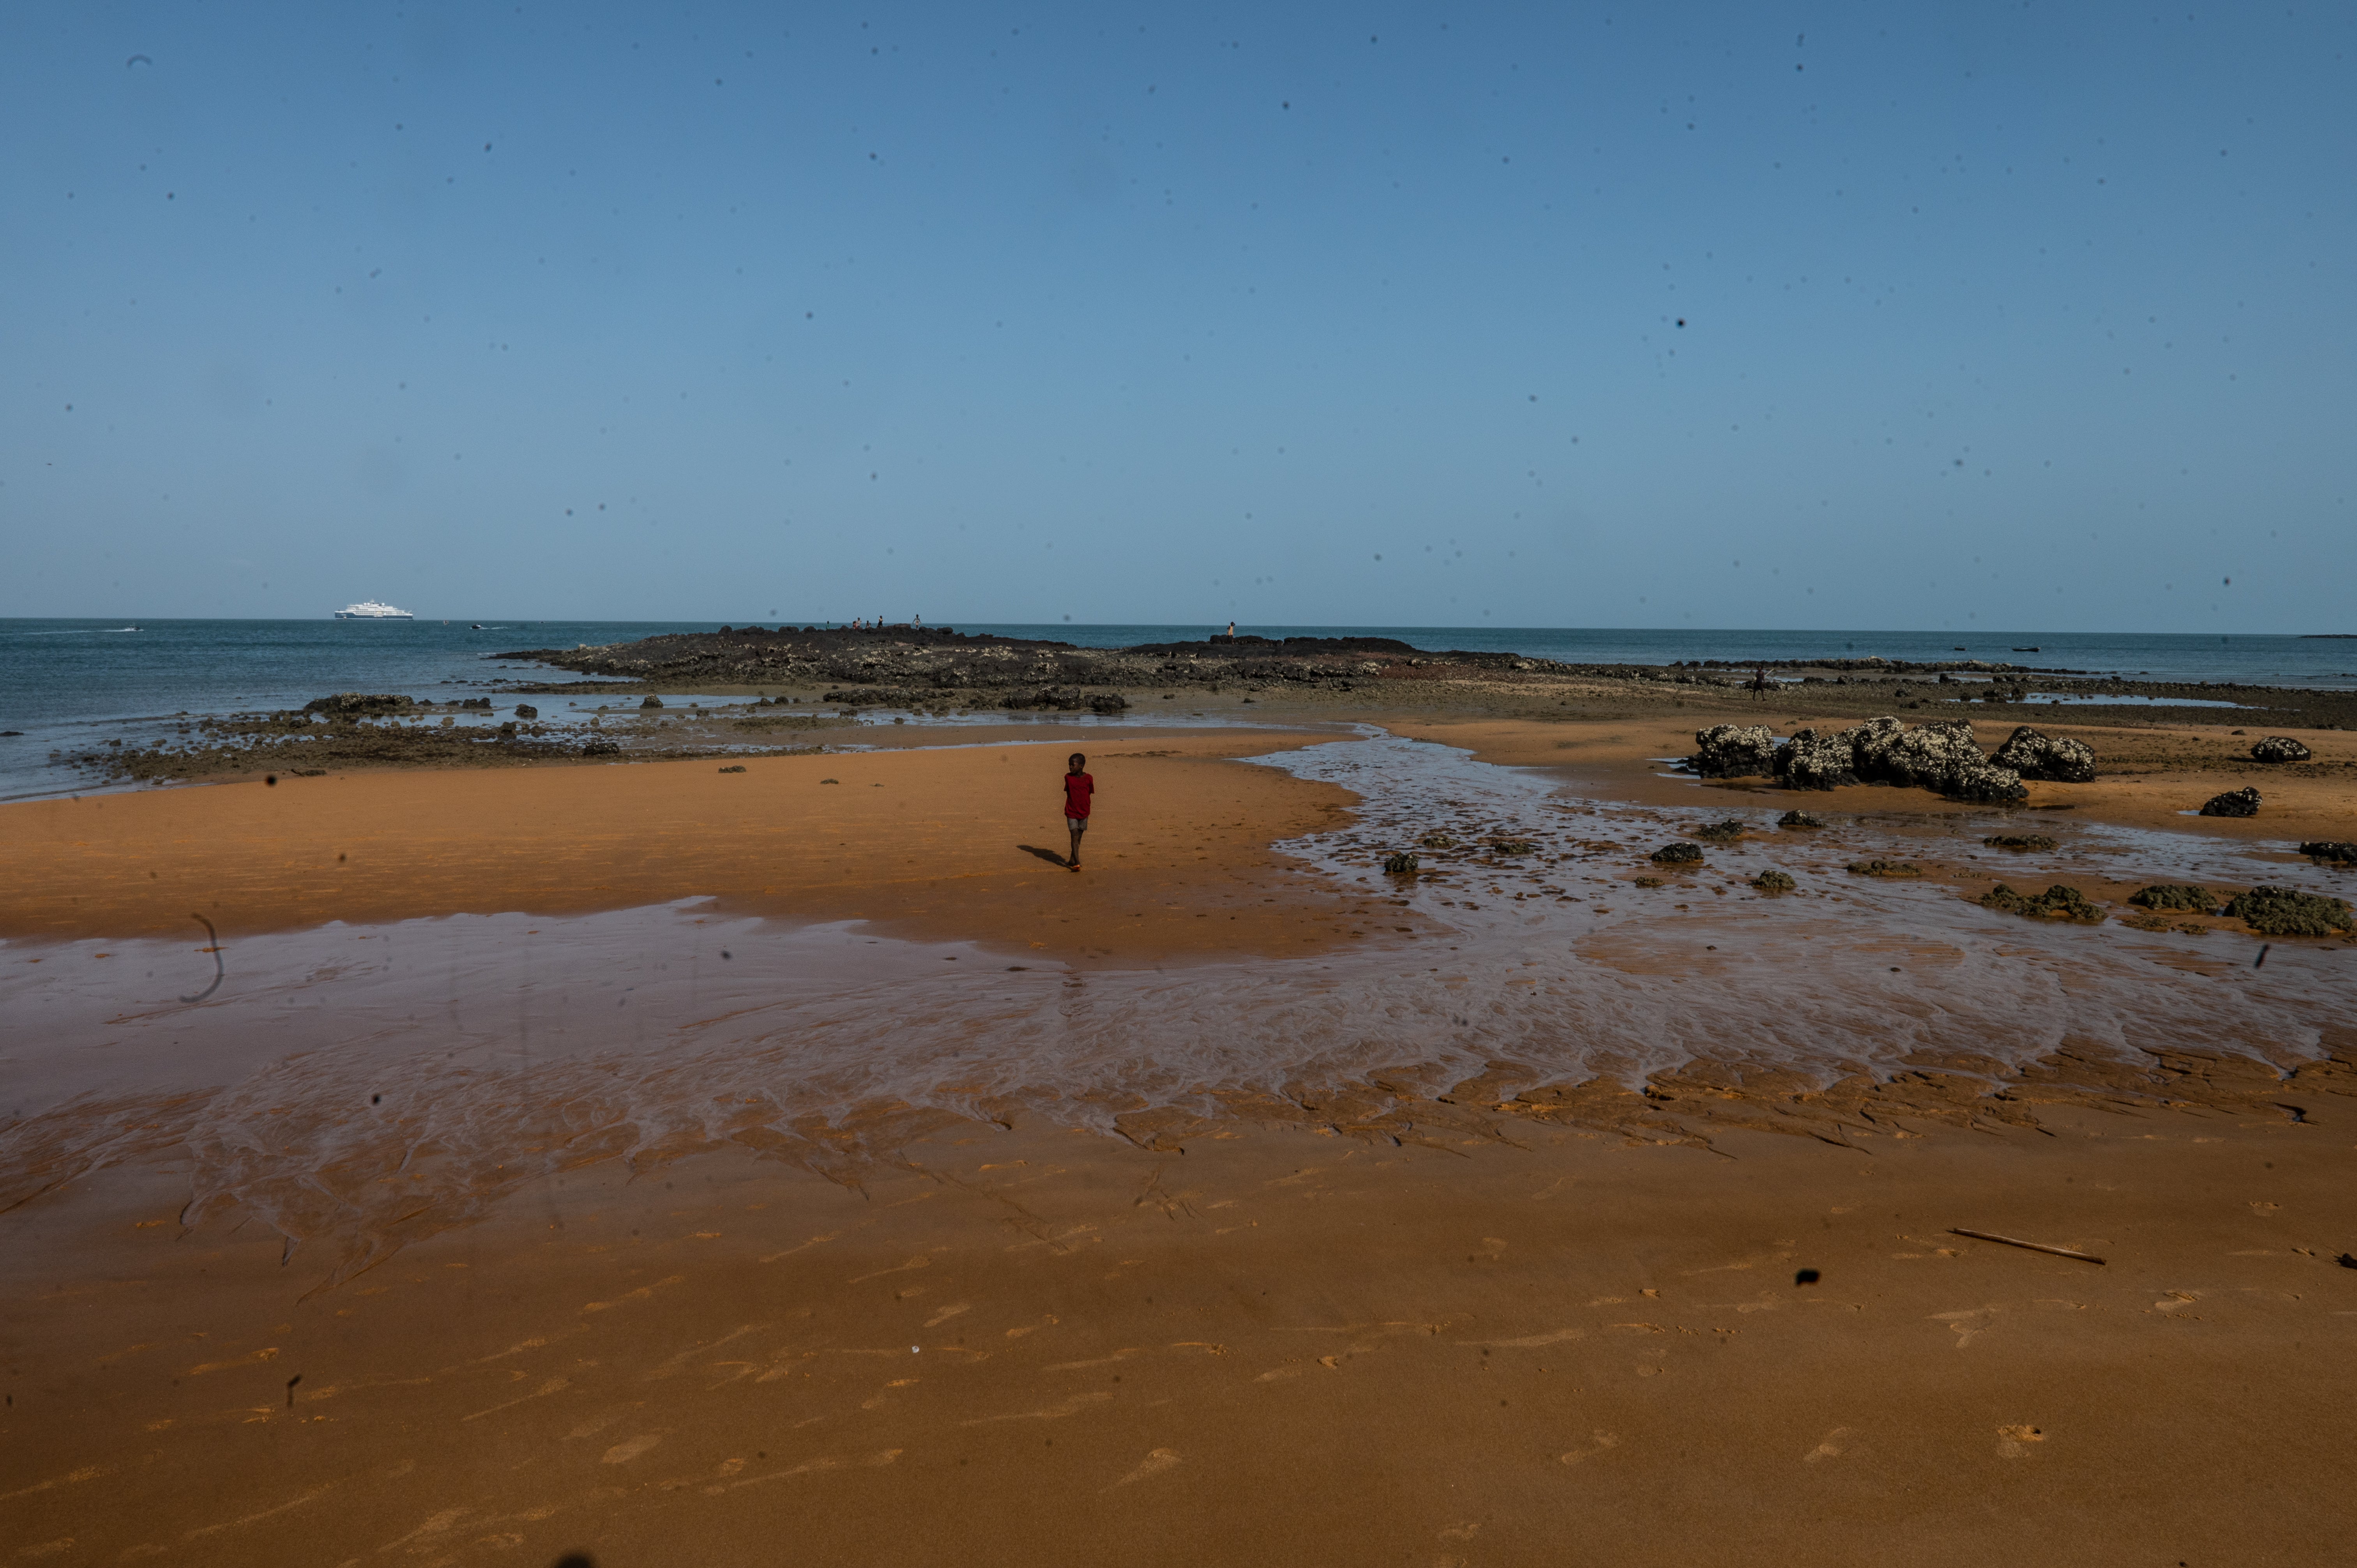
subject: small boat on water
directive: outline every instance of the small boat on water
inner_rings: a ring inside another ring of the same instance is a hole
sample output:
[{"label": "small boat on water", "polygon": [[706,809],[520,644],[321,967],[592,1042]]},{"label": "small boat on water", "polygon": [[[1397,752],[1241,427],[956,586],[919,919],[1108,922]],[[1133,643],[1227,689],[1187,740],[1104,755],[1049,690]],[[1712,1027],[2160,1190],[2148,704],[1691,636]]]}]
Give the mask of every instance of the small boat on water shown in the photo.
[{"label": "small boat on water", "polygon": [[353,604],[335,613],[334,618],[361,620],[391,620],[410,621],[415,618],[412,613],[380,601],[369,600]]}]

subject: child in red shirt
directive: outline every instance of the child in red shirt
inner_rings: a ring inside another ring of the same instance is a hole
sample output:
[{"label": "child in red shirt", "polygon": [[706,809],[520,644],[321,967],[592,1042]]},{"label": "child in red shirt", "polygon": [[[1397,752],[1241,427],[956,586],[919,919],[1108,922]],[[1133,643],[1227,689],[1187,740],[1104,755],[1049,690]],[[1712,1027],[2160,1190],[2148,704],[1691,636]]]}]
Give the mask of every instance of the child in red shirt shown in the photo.
[{"label": "child in red shirt", "polygon": [[1082,837],[1088,827],[1094,785],[1092,776],[1085,771],[1086,759],[1083,754],[1074,753],[1068,759],[1068,771],[1062,780],[1065,792],[1064,812],[1071,837],[1071,852],[1067,862],[1069,869],[1077,872],[1081,869],[1080,853]]}]

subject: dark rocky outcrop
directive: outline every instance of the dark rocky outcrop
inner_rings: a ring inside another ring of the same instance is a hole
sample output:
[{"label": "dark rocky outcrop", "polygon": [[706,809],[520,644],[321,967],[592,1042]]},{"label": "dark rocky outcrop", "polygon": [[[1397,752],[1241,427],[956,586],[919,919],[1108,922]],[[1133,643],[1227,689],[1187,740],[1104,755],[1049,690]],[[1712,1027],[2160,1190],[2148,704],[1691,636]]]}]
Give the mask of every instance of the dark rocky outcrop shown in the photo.
[{"label": "dark rocky outcrop", "polygon": [[2145,886],[2130,896],[2126,902],[2136,907],[2158,911],[2179,911],[2208,915],[2217,913],[2217,900],[2208,890],[2196,885],[2162,884]]},{"label": "dark rocky outcrop", "polygon": [[1732,819],[1703,826],[1695,831],[1695,837],[1714,843],[1731,843],[1740,840],[1748,830],[1748,824],[1739,820]]},{"label": "dark rocky outcrop", "polygon": [[1045,687],[1030,693],[1017,693],[1004,698],[997,705],[1011,710],[1093,711],[1099,713],[1115,713],[1126,709],[1128,704],[1125,699],[1114,693],[1091,693],[1067,687]]},{"label": "dark rocky outcrop", "polygon": [[2201,807],[2199,815],[2213,817],[2250,818],[2257,816],[2262,803],[2262,797],[2255,788],[2246,788],[2238,790],[2224,792],[2212,798]]},{"label": "dark rocky outcrop", "polygon": [[1695,736],[1696,751],[1685,763],[1695,772],[1706,778],[1728,778],[1774,775],[1778,748],[1772,731],[1766,726],[1720,724],[1698,731]]},{"label": "dark rocky outcrop", "polygon": [[1986,846],[2023,851],[2048,851],[2057,847],[2057,841],[2046,835],[2039,834],[2018,834],[2014,835],[1990,835],[1982,841]]},{"label": "dark rocky outcrop", "polygon": [[519,704],[514,711],[514,717],[523,720],[536,720],[539,716],[538,708],[529,704]]},{"label": "dark rocky outcrop", "polygon": [[1913,863],[1876,858],[1848,865],[1846,870],[1854,875],[1889,878],[1914,878],[1922,875],[1921,868]]},{"label": "dark rocky outcrop", "polygon": [[1804,728],[1777,748],[1773,760],[1776,776],[1790,788],[1824,789],[1862,782],[1932,789],[1950,799],[2000,805],[2022,799],[2028,794],[2015,770],[1993,763],[1979,753],[1969,725],[1960,721],[1941,721],[1910,728],[1888,714],[1829,736]]},{"label": "dark rocky outcrop", "polygon": [[1701,863],[1706,857],[1701,846],[1692,843],[1680,841],[1664,846],[1652,853],[1650,858],[1653,863],[1667,865],[1688,865]]},{"label": "dark rocky outcrop", "polygon": [[2291,736],[2273,736],[2263,738],[2252,746],[2249,753],[2255,761],[2270,764],[2309,761],[2313,754],[2305,744]]},{"label": "dark rocky outcrop", "polygon": [[2226,905],[2222,913],[2244,920],[2255,933],[2274,937],[2318,937],[2357,933],[2357,922],[2347,901],[2276,886],[2260,886],[2234,897]]},{"label": "dark rocky outcrop", "polygon": [[2102,924],[2105,918],[2104,911],[2077,890],[2063,885],[2052,885],[2043,894],[2025,895],[1999,883],[1978,901],[1983,907],[2031,918],[2061,920],[2088,924]]},{"label": "dark rocky outcrop", "polygon": [[1797,886],[1795,879],[1787,874],[1779,870],[1770,868],[1764,870],[1752,879],[1751,886],[1766,893],[1780,894],[1792,891]]},{"label": "dark rocky outcrop", "polygon": [[404,712],[416,706],[413,698],[405,695],[344,693],[314,700],[305,704],[303,712],[324,714],[331,718],[379,714]]},{"label": "dark rocky outcrop", "polygon": [[2299,853],[2317,861],[2357,865],[2357,843],[2344,841],[2307,841],[2299,844]]},{"label": "dark rocky outcrop", "polygon": [[600,737],[594,737],[582,744],[578,753],[584,757],[609,757],[619,755],[622,748],[614,741]]},{"label": "dark rocky outcrop", "polygon": [[642,699],[640,705],[641,709],[661,709],[665,705],[658,696],[650,694]]},{"label": "dark rocky outcrop", "polygon": [[1778,827],[1785,829],[1822,829],[1827,824],[1811,813],[1796,810],[1785,811],[1778,820]]},{"label": "dark rocky outcrop", "polygon": [[2012,769],[2023,779],[2072,783],[2093,782],[2096,776],[2095,757],[2092,747],[2079,740],[2047,736],[2033,727],[2019,725],[1988,759],[1993,765]]},{"label": "dark rocky outcrop", "polygon": [[1398,853],[1390,855],[1385,859],[1383,868],[1385,874],[1395,875],[1416,875],[1420,870],[1420,857],[1413,853]]}]

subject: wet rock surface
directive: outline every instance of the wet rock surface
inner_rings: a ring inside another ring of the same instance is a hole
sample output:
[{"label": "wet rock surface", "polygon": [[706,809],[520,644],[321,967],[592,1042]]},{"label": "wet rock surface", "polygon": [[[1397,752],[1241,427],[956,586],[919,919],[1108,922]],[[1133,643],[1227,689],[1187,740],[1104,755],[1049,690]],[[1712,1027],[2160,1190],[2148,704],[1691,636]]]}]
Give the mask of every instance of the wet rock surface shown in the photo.
[{"label": "wet rock surface", "polygon": [[1666,865],[1689,865],[1701,863],[1705,858],[1705,852],[1699,844],[1686,842],[1677,842],[1662,847],[1652,854],[1650,859],[1655,864]]},{"label": "wet rock surface", "polygon": [[2212,798],[2200,808],[2199,815],[2212,817],[2248,818],[2256,816],[2264,800],[2256,788],[2246,787],[2237,790],[2223,792]]},{"label": "wet rock surface", "polygon": [[2051,885],[2043,894],[2025,895],[2000,883],[1978,900],[1983,907],[2025,918],[2087,924],[2102,924],[2106,918],[2102,910],[2076,889],[2064,885]]},{"label": "wet rock surface", "polygon": [[2243,919],[2254,932],[2269,937],[2319,937],[2357,934],[2357,920],[2348,901],[2278,886],[2258,886],[2229,900],[2222,912],[2229,917]]},{"label": "wet rock surface", "polygon": [[2129,897],[2127,902],[2137,907],[2157,911],[2179,911],[2207,915],[2215,914],[2218,909],[2217,899],[2204,887],[2189,884],[2155,884],[2139,889]]},{"label": "wet rock surface", "polygon": [[2343,841],[2307,841],[2299,844],[2299,853],[2316,861],[2345,865],[2357,865],[2357,843]]},{"label": "wet rock surface", "polygon": [[2044,834],[2001,834],[1985,837],[1982,841],[1985,846],[2021,851],[2050,851],[2057,847],[2057,841]]},{"label": "wet rock surface", "polygon": [[1762,871],[1751,880],[1751,886],[1765,893],[1777,894],[1791,892],[1798,886],[1796,880],[1786,873],[1772,867]]},{"label": "wet rock surface", "polygon": [[1777,825],[1783,829],[1821,829],[1826,826],[1824,822],[1811,813],[1796,810],[1785,811],[1778,820]]},{"label": "wet rock surface", "polygon": [[1872,859],[1849,864],[1846,869],[1852,875],[1887,878],[1915,878],[1923,875],[1921,867],[1910,862],[1899,861],[1877,857]]}]

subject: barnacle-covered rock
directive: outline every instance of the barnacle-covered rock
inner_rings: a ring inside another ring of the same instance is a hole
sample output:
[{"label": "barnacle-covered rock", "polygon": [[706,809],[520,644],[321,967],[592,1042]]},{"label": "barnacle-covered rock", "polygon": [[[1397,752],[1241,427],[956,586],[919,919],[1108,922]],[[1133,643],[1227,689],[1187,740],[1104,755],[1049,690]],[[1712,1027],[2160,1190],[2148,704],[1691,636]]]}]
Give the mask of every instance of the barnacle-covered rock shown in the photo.
[{"label": "barnacle-covered rock", "polygon": [[1989,758],[1994,765],[2013,769],[2023,779],[2074,783],[2091,782],[2096,778],[2095,757],[2092,747],[2078,739],[2050,737],[2027,725],[2018,727]]},{"label": "barnacle-covered rock", "polygon": [[1696,752],[1685,760],[1688,767],[1704,777],[1723,778],[1770,775],[1776,771],[1777,743],[1768,726],[1720,724],[1698,731],[1695,736]]},{"label": "barnacle-covered rock", "polygon": [[2312,757],[2311,749],[2294,737],[2276,736],[2265,737],[2253,745],[2249,753],[2255,761],[2271,764],[2307,761]]},{"label": "barnacle-covered rock", "polygon": [[2257,816],[2263,799],[2255,789],[2247,787],[2238,790],[2224,792],[2213,797],[2201,806],[2198,814],[2213,817],[2248,818]]}]

